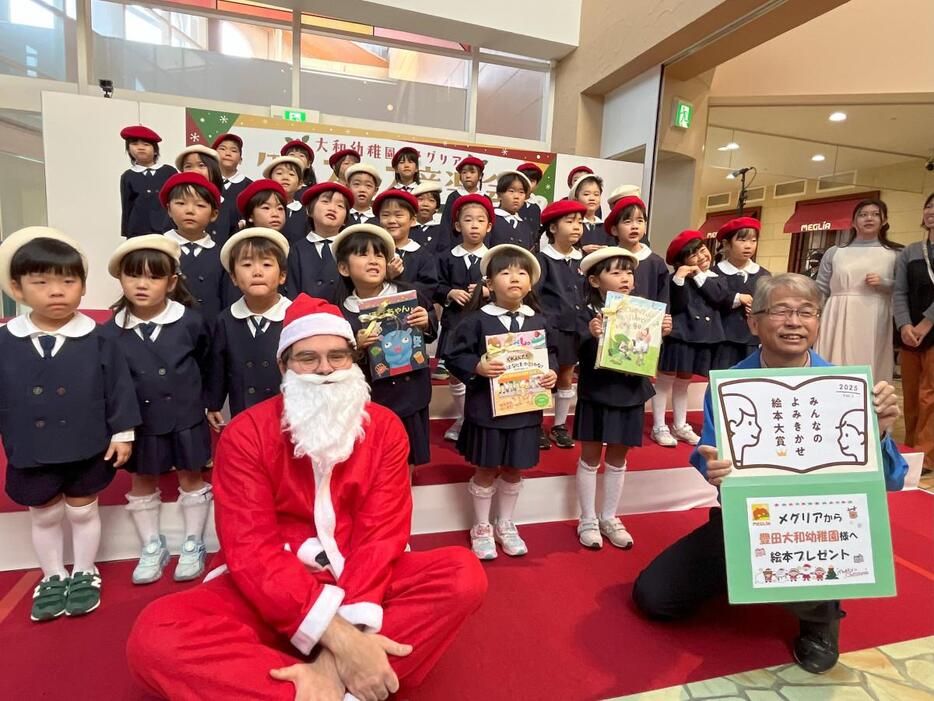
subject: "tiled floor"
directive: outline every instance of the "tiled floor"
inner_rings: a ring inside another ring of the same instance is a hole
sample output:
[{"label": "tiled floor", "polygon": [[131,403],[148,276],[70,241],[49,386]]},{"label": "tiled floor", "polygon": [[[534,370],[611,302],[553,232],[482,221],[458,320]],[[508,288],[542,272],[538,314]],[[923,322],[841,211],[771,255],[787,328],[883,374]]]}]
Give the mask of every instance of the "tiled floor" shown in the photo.
[{"label": "tiled floor", "polygon": [[682,701],[708,699],[727,701],[929,701],[934,698],[934,636],[841,655],[839,664],[830,672],[823,675],[812,675],[791,664],[617,698],[612,701]]}]

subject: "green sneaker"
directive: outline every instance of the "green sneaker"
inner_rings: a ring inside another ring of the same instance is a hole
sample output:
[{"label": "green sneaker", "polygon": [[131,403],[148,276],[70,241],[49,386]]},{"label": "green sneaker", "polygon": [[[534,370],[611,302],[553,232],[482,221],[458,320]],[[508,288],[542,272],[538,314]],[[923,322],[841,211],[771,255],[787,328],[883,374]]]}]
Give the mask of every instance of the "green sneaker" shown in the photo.
[{"label": "green sneaker", "polygon": [[68,578],[62,579],[58,574],[43,580],[34,588],[32,609],[30,617],[32,621],[40,622],[52,620],[65,613],[69,582]]},{"label": "green sneaker", "polygon": [[98,572],[85,571],[72,574],[65,607],[66,616],[78,616],[87,614],[94,610],[100,605],[101,578]]}]

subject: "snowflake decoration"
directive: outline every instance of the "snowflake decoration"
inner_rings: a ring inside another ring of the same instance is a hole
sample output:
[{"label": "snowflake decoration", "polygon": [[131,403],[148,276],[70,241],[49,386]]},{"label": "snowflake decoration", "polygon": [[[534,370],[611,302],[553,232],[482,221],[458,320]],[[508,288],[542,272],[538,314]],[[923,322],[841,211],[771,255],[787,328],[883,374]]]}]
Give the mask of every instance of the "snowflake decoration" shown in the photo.
[{"label": "snowflake decoration", "polygon": [[500,151],[503,156],[507,156],[508,154],[508,150],[504,148]]},{"label": "snowflake decoration", "polygon": [[223,124],[227,124],[229,120],[229,119],[226,115],[222,115],[219,119],[219,121]]},{"label": "snowflake decoration", "polygon": [[191,132],[189,135],[189,140],[193,142],[199,142],[201,137],[200,136],[197,132]]}]

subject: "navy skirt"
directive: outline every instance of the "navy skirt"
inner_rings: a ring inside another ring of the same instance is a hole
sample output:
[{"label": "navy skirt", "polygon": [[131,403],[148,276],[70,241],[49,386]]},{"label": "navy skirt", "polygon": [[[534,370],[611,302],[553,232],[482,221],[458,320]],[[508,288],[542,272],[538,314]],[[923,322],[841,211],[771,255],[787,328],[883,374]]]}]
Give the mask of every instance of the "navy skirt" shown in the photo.
[{"label": "navy skirt", "polygon": [[759,348],[759,344],[745,344],[727,341],[717,345],[712,366],[713,369],[728,369],[745,359]]},{"label": "navy skirt", "polygon": [[658,371],[673,373],[687,373],[707,377],[713,366],[714,354],[718,344],[700,344],[690,343],[668,337],[663,342],[659,362]]},{"label": "navy skirt", "polygon": [[505,467],[519,469],[530,469],[539,463],[539,445],[540,425],[513,429],[500,429],[481,427],[468,420],[463,423],[456,446],[459,453],[470,463],[478,467],[487,468]]},{"label": "navy skirt", "polygon": [[577,333],[558,329],[553,331],[555,338],[553,342],[556,346],[557,350],[557,358],[559,365],[564,366],[578,364],[578,355],[580,343],[580,339]]},{"label": "navy skirt", "polygon": [[575,411],[572,437],[577,440],[604,443],[610,445],[623,445],[633,447],[641,447],[644,427],[644,404],[628,407],[613,407],[587,400],[579,397]]},{"label": "navy skirt", "polygon": [[171,471],[173,467],[179,470],[200,471],[205,469],[212,456],[210,428],[206,420],[202,419],[198,424],[189,428],[167,434],[157,435],[146,435],[137,433],[131,457],[126,466],[127,470],[134,473],[148,475],[159,475]]},{"label": "navy skirt", "polygon": [[400,418],[403,424],[409,440],[409,448],[408,463],[415,466],[430,463],[429,430],[429,408],[426,407],[416,413]]}]

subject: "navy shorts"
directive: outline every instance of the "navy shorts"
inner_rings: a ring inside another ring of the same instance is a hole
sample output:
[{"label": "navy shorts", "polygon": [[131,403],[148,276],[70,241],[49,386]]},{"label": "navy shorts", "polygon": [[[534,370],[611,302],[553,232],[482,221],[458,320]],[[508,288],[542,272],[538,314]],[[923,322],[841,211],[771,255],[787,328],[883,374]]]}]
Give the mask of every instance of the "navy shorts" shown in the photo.
[{"label": "navy shorts", "polygon": [[108,486],[114,478],[116,472],[111,463],[103,459],[104,452],[89,459],[67,463],[27,468],[17,468],[7,464],[5,489],[7,494],[14,502],[23,506],[42,506],[62,494],[69,497],[87,497],[95,495]]}]

